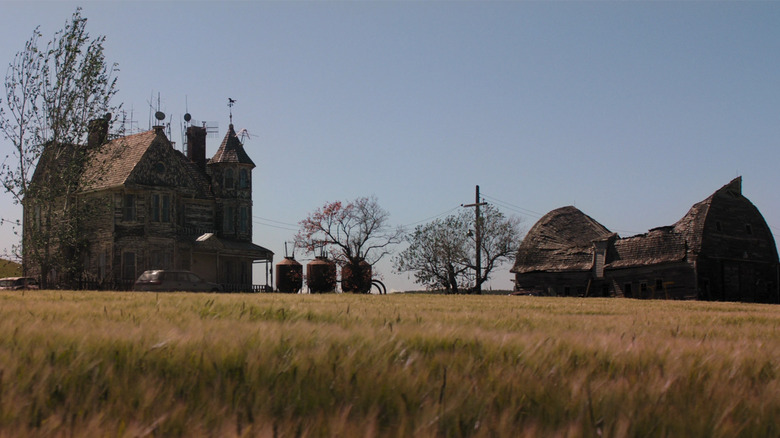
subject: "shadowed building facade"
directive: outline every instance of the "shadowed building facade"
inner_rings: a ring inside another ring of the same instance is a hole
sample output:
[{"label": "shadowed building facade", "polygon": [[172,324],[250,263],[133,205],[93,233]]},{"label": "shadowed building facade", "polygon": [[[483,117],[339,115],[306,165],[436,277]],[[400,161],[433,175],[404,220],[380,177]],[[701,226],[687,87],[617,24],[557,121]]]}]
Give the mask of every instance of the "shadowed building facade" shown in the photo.
[{"label": "shadowed building facade", "polygon": [[[98,148],[94,145],[61,147],[79,148],[94,147],[84,165],[77,201],[93,205],[79,254],[82,267],[79,279],[63,279],[58,272],[42,272],[30,264],[30,273],[35,276],[46,275],[52,285],[78,281],[97,288],[127,287],[146,269],[190,269],[208,281],[222,284],[226,291],[252,291],[252,265],[257,262],[271,264],[273,256],[272,252],[252,242],[252,169],[256,166],[246,153],[232,125],[211,160],[206,161],[206,128],[191,126],[187,129],[188,147],[186,155],[175,149],[160,125],[149,131],[121,137],[105,142],[107,125],[102,133],[90,133],[90,143],[101,143]],[[50,156],[56,150],[44,151],[33,181],[42,178],[44,173],[58,170]],[[40,221],[26,220],[25,227],[40,226]],[[25,210],[36,205],[34,200],[25,200]],[[26,217],[33,218],[33,212],[25,211]]]},{"label": "shadowed building facade", "polygon": [[639,298],[692,299],[780,303],[780,267],[776,245],[772,233],[760,212],[742,193],[742,181],[740,176],[692,207],[685,216],[673,225],[655,228],[644,234],[622,238],[574,207],[564,207],[549,212],[534,225],[521,244],[513,268],[516,291],[540,295],[563,296],[615,296]]}]

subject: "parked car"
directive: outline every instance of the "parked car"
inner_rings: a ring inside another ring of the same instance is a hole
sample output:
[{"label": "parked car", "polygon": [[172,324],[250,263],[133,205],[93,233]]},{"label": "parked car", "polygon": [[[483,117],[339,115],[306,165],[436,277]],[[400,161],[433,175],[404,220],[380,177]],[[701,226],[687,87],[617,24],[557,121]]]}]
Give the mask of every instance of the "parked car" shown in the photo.
[{"label": "parked car", "polygon": [[8,277],[0,279],[0,290],[10,290],[33,289],[39,289],[38,283],[36,279],[29,277]]},{"label": "parked car", "polygon": [[197,275],[189,271],[173,270],[147,270],[135,282],[133,290],[138,291],[181,291],[204,292],[222,292],[222,287],[218,284],[205,281]]}]

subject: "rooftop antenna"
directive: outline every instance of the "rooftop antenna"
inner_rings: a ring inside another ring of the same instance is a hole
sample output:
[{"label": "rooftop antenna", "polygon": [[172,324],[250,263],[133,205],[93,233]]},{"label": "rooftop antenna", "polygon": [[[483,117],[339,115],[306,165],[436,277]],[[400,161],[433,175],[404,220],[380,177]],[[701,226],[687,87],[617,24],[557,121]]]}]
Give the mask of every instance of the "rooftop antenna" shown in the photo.
[{"label": "rooftop antenna", "polygon": [[182,151],[186,155],[188,152],[189,147],[187,138],[186,133],[186,129],[189,128],[192,117],[188,110],[188,98],[185,94],[185,113],[183,117],[184,123],[181,127]]},{"label": "rooftop antenna", "polygon": [[[165,115],[160,109],[160,93],[158,92],[156,111],[154,114],[154,116],[157,121],[157,125],[161,125],[163,120],[165,120]],[[150,111],[150,119],[149,123],[150,125],[149,129],[151,129],[151,115],[152,109],[155,109],[151,100],[147,103],[149,103]],[[153,99],[153,93],[152,96]]]},{"label": "rooftop antenna", "polygon": [[244,141],[245,143],[245,139],[251,139],[251,136],[249,131],[245,128],[241,129],[238,134],[239,135],[240,141],[243,145]]},{"label": "rooftop antenna", "polygon": [[229,103],[228,104],[229,109],[230,107],[229,114],[230,122],[231,126],[233,124],[232,117],[232,108],[237,100],[230,98],[228,98]]}]

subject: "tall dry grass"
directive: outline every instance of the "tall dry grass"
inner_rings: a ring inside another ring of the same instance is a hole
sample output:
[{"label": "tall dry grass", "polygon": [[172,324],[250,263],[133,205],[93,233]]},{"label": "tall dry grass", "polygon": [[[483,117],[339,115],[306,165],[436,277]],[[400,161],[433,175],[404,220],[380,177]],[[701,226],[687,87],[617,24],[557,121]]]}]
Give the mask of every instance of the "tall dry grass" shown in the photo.
[{"label": "tall dry grass", "polygon": [[777,306],[723,303],[477,296],[234,295],[67,292],[0,293],[0,436],[327,436],[780,436],[780,313]]}]

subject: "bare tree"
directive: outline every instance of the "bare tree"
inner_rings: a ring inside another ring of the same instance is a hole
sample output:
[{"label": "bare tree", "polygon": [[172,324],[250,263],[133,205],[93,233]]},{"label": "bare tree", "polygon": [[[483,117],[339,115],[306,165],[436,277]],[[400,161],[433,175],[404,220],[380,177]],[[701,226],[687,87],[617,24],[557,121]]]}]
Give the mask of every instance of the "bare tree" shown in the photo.
[{"label": "bare tree", "polygon": [[87,140],[90,121],[102,117],[108,127],[111,118],[104,115],[118,110],[109,103],[116,93],[116,64],[107,65],[103,51],[104,35],[92,38],[86,30],[86,21],[79,7],[62,29],[42,48],[39,43],[41,32],[37,27],[22,51],[18,52],[9,66],[5,80],[5,99],[0,107],[0,131],[13,146],[13,158],[7,156],[0,169],[0,179],[6,191],[12,195],[15,202],[24,204],[25,217],[23,222],[22,257],[25,271],[32,264],[46,286],[46,273],[52,270],[71,274],[77,269],[78,253],[83,245],[81,224],[86,218],[75,195],[86,187],[82,175],[86,163],[99,146],[93,148],[79,147]]},{"label": "bare tree", "polygon": [[406,237],[410,244],[399,256],[394,258],[394,267],[399,272],[414,272],[415,282],[433,289],[443,288],[446,293],[458,293],[461,286],[468,283],[469,279],[467,274],[469,253],[468,246],[469,239],[467,235],[470,223],[461,215],[452,215],[442,219],[438,219],[426,224],[417,226],[414,231]]},{"label": "bare tree", "polygon": [[[321,249],[328,249],[336,262],[349,270],[354,278],[362,278],[367,265],[372,266],[389,253],[392,245],[400,243],[403,232],[400,228],[394,229],[389,224],[389,213],[379,205],[376,197],[362,197],[347,203],[339,201],[328,203],[308,215],[300,224],[300,229],[296,237],[296,246],[303,248],[312,254]],[[363,291],[367,291],[363,285],[355,288]],[[370,289],[370,280],[367,287]]]},{"label": "bare tree", "polygon": [[[492,205],[485,205],[478,224],[472,212],[465,210],[459,214],[416,227],[414,231],[406,236],[409,246],[394,259],[394,267],[397,272],[414,272],[415,282],[429,288],[443,288],[446,293],[457,293],[464,290],[476,290],[489,279],[490,274],[499,266],[507,261],[511,261],[520,242],[520,219],[516,217],[506,217]],[[475,232],[478,225],[480,227],[482,260],[484,265],[477,273]]]}]

